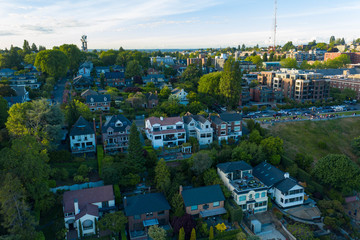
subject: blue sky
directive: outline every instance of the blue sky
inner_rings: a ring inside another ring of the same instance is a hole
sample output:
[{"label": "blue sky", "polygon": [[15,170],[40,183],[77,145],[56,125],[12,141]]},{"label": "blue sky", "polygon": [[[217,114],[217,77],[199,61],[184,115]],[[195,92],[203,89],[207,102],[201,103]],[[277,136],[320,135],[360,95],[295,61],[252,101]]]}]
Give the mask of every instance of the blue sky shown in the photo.
[{"label": "blue sky", "polygon": [[[149,48],[198,48],[235,46],[239,44],[267,46],[271,44],[272,40],[274,4],[274,0],[125,0],[14,0],[0,0],[0,48],[9,48],[11,44],[21,47],[24,39],[48,47],[69,43],[80,45],[80,37],[84,34],[88,35],[88,47],[92,49],[97,48],[112,48],[117,49],[122,45],[125,49],[136,48],[140,49]],[[338,37],[343,37],[348,41],[360,37],[360,1],[350,0],[278,0],[278,15],[277,41],[280,45],[292,40],[296,44],[305,43],[315,39],[319,41],[328,41],[331,35]]]}]

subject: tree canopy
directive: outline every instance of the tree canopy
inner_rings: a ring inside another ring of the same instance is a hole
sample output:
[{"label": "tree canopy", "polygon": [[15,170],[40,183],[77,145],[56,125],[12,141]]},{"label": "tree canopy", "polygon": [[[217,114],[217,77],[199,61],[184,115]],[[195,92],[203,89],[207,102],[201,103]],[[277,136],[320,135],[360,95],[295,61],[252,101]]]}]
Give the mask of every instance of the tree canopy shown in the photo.
[{"label": "tree canopy", "polygon": [[294,58],[284,58],[286,59],[282,59],[280,62],[281,66],[285,68],[296,68],[294,69],[298,68],[298,64],[296,59]]},{"label": "tree canopy", "polygon": [[63,52],[67,57],[69,61],[69,69],[73,74],[78,70],[80,63],[80,62],[82,59],[82,54],[80,50],[76,45],[72,44],[64,44],[59,47],[59,50]]},{"label": "tree canopy", "polygon": [[52,77],[57,78],[65,76],[69,66],[69,60],[65,53],[59,50],[44,50],[39,52],[36,56],[35,63],[34,65],[41,71],[47,74]]},{"label": "tree canopy", "polygon": [[227,60],[224,66],[224,70],[220,79],[219,86],[220,94],[223,99],[228,107],[234,107],[238,105],[240,97],[241,91],[241,72],[239,64],[239,62],[231,58],[231,59]]}]

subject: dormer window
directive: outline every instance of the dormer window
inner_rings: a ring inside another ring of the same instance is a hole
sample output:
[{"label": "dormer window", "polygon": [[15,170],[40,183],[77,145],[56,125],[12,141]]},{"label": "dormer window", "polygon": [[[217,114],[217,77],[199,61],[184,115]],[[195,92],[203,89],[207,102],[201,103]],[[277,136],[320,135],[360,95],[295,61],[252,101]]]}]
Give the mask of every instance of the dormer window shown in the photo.
[{"label": "dormer window", "polygon": [[89,101],[94,102],[94,99],[92,98],[89,99],[91,100]]},{"label": "dormer window", "polygon": [[113,133],[113,131],[108,131],[108,135],[112,135]]},{"label": "dormer window", "polygon": [[122,127],[123,125],[123,124],[119,119],[115,124],[116,127]]}]

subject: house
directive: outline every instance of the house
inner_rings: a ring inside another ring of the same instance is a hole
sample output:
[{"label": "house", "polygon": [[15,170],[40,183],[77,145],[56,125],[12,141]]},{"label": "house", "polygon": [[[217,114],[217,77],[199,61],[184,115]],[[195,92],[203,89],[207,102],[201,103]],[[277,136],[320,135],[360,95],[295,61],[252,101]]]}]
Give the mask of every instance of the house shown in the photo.
[{"label": "house", "polygon": [[79,118],[72,128],[71,128],[69,136],[70,136],[70,146],[72,153],[85,153],[96,152],[96,148],[95,127],[95,123],[93,128],[89,122],[85,120],[81,115]]},{"label": "house", "polygon": [[106,72],[105,75],[105,84],[106,86],[115,87],[125,86],[125,76],[124,72]]},{"label": "house", "polygon": [[150,139],[154,148],[164,147],[166,146],[168,147],[179,146],[186,142],[186,133],[184,128],[184,124],[181,117],[170,117],[166,118],[160,117],[161,118],[155,117],[150,117],[145,120],[145,132],[148,139]]},{"label": "house", "polygon": [[143,79],[144,86],[145,85],[150,82],[154,83],[156,85],[160,83],[165,81],[165,77],[164,74],[147,74],[149,75],[145,76],[141,79]]},{"label": "house", "polygon": [[146,98],[147,103],[146,103],[144,107],[147,108],[151,109],[157,106],[159,101],[158,98],[157,93],[153,93],[149,92],[144,94]]},{"label": "house", "polygon": [[21,86],[17,87],[10,87],[16,92],[16,96],[7,97],[3,97],[8,103],[9,108],[13,105],[17,103],[22,103],[26,102],[30,100],[29,95],[29,93],[24,86]]},{"label": "house", "polygon": [[183,118],[184,126],[185,126],[187,141],[191,137],[193,137],[197,139],[200,145],[207,145],[212,143],[213,141],[213,130],[211,126],[211,122],[207,119],[201,115],[194,115],[187,113]]},{"label": "house", "polygon": [[86,99],[87,96],[92,95],[99,95],[99,93],[93,90],[89,89],[86,90],[81,93],[81,97],[85,99]]},{"label": "house", "polygon": [[149,193],[145,194],[142,194],[130,197],[124,197],[123,201],[125,214],[127,216],[130,235],[130,239],[147,239],[147,231],[148,227],[155,225],[159,225],[160,227],[169,226],[169,214],[170,206],[164,195],[161,193]]},{"label": "house", "polygon": [[214,135],[217,139],[220,144],[222,140],[228,141],[230,138],[236,140],[234,141],[239,140],[242,135],[242,116],[240,113],[224,112],[226,113],[221,113],[217,115],[214,115],[210,116],[211,125],[214,130]]},{"label": "house", "polygon": [[0,72],[0,77],[8,77],[14,75],[14,73],[17,71],[7,68],[3,68],[5,69],[1,69]]},{"label": "house", "polygon": [[96,67],[95,66],[96,75],[99,79],[101,73],[105,74],[106,73],[110,72],[110,68],[109,66],[105,67],[100,66]]},{"label": "house", "polygon": [[93,80],[90,76],[80,75],[73,79],[73,84],[72,82],[73,87],[77,90],[83,89],[87,89],[93,86],[94,85],[94,81]]},{"label": "house", "polygon": [[184,89],[176,88],[172,90],[171,91],[171,95],[173,95],[179,98],[180,102],[180,103],[185,105],[188,104],[187,96],[188,94]]},{"label": "house", "polygon": [[9,77],[9,80],[10,86],[14,86],[14,87],[18,86],[22,86],[29,87],[33,89],[38,89],[41,85],[41,84],[38,80],[36,75],[22,74],[18,75],[14,75]]},{"label": "house", "polygon": [[78,190],[64,192],[63,197],[63,207],[65,227],[69,231],[67,234],[68,239],[75,239],[80,238],[80,226],[82,229],[83,236],[87,236],[92,235],[96,233],[96,226],[95,222],[106,212],[112,212],[116,209],[115,204],[115,199],[112,185],[98,187]]},{"label": "house", "polygon": [[265,184],[268,188],[269,193],[276,203],[278,205],[283,208],[291,207],[301,205],[304,203],[304,187],[298,184],[296,180],[290,177],[289,173],[285,173],[279,169],[270,164],[266,162],[262,162],[253,169],[253,175]]},{"label": "house", "polygon": [[210,217],[219,215],[224,214],[227,212],[224,207],[224,202],[225,198],[219,185],[212,185],[210,186],[206,186],[202,187],[185,189],[181,185],[179,190],[184,202],[186,213],[194,216],[203,218],[204,217]]},{"label": "house", "polygon": [[87,61],[82,64],[81,65],[78,70],[78,75],[83,75],[85,77],[89,77],[91,76],[91,72],[93,68],[93,63],[91,61]]},{"label": "house", "polygon": [[106,117],[106,122],[103,124],[102,129],[102,138],[105,152],[114,152],[118,151],[123,152],[127,150],[131,123],[127,118],[120,114],[119,115],[109,116]]},{"label": "house", "polygon": [[253,168],[250,165],[243,161],[238,161],[236,162],[230,162],[222,163],[217,165],[217,170],[218,174],[226,187],[231,191],[234,201],[241,207],[243,211],[251,214],[256,213],[263,212],[267,211],[267,206],[268,200],[267,193],[268,187],[258,179],[252,175]]},{"label": "house", "polygon": [[88,95],[86,98],[86,104],[92,112],[95,111],[99,110],[102,111],[109,111],[110,109],[111,96],[108,94],[104,94],[106,95]]}]

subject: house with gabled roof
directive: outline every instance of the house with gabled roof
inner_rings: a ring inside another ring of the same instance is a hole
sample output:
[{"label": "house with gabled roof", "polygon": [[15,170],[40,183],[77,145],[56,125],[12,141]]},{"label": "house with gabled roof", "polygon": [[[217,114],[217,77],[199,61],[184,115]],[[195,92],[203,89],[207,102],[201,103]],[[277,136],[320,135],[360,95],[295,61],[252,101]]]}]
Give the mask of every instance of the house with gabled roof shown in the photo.
[{"label": "house with gabled roof", "polygon": [[215,138],[217,139],[220,144],[222,140],[228,141],[231,138],[235,140],[235,141],[239,140],[242,135],[242,117],[241,113],[233,112],[225,112],[217,115],[214,115],[210,116],[210,119],[214,133]]},{"label": "house with gabled roof", "polygon": [[83,75],[78,75],[78,76],[74,78],[72,84],[73,86],[76,90],[87,89],[93,86],[94,83],[92,77]]},{"label": "house with gabled roof", "polygon": [[179,88],[174,88],[176,89],[171,90],[171,95],[176,96],[178,99],[179,97],[180,104],[188,105],[188,101],[187,97],[188,93],[183,89]]},{"label": "house with gabled roof", "polygon": [[268,188],[268,192],[277,204],[281,207],[286,208],[301,205],[304,203],[305,192],[304,191],[304,187],[299,184],[294,178],[290,177],[289,173],[284,172],[267,162],[263,162],[258,165],[254,167],[253,172],[254,176],[261,180]]},{"label": "house with gabled roof", "polygon": [[232,162],[221,163],[217,165],[217,171],[220,178],[223,182],[226,187],[231,191],[234,201],[241,207],[244,212],[247,212],[252,214],[267,211],[267,207],[268,199],[267,194],[268,188],[266,185],[253,175],[253,169],[250,165],[243,161],[238,161]]},{"label": "house with gabled roof", "polygon": [[146,194],[142,194],[130,197],[124,197],[123,201],[125,214],[127,216],[130,235],[130,239],[147,239],[147,231],[150,226],[157,225],[161,227],[169,226],[169,214],[170,206],[164,195],[161,193],[148,193]]},{"label": "house with gabled roof", "polygon": [[211,126],[211,122],[207,119],[201,115],[193,115],[189,113],[188,113],[183,116],[184,125],[185,127],[187,140],[191,137],[193,137],[197,139],[200,145],[208,145],[212,143],[213,141],[213,129]]},{"label": "house with gabled roof", "polygon": [[102,111],[108,111],[110,110],[111,96],[108,94],[100,95],[88,95],[86,98],[86,104],[92,112],[99,110]]},{"label": "house with gabled roof", "polygon": [[151,109],[157,106],[159,102],[158,98],[157,93],[155,93],[149,92],[144,94],[146,98],[147,102],[144,107],[147,108]]},{"label": "house with gabled roof", "polygon": [[4,69],[0,69],[0,77],[8,77],[14,75],[14,73],[17,71],[7,68],[2,68]]},{"label": "house with gabled roof", "polygon": [[99,95],[99,93],[91,89],[87,89],[81,93],[81,97],[85,99],[86,99],[87,96],[92,95]]},{"label": "house with gabled roof", "polygon": [[208,186],[193,188],[184,188],[180,186],[179,192],[182,197],[184,201],[185,209],[188,214],[198,217],[210,217],[220,215],[227,213],[226,209],[224,208],[224,204],[225,198],[221,189],[219,185],[212,185]]},{"label": "house with gabled roof", "polygon": [[85,153],[96,152],[96,147],[95,128],[91,126],[92,125],[81,116],[78,119],[71,129],[69,134],[70,140],[70,148],[72,153]]},{"label": "house with gabled roof", "polygon": [[106,72],[104,76],[105,78],[105,85],[107,86],[114,87],[118,87],[125,86],[125,73],[123,72]]},{"label": "house with gabled roof", "polygon": [[129,138],[131,123],[126,117],[121,114],[117,115],[111,116],[106,116],[106,120],[102,127],[102,135],[104,150],[106,152],[115,152],[119,151],[122,152],[127,151]]},{"label": "house with gabled roof", "polygon": [[98,187],[78,190],[64,192],[63,197],[63,206],[64,218],[65,226],[68,231],[67,235],[67,239],[76,239],[80,238],[80,228],[82,228],[83,237],[84,236],[94,235],[96,232],[96,226],[95,222],[106,212],[112,212],[116,210],[115,203],[115,198],[112,185]]}]

